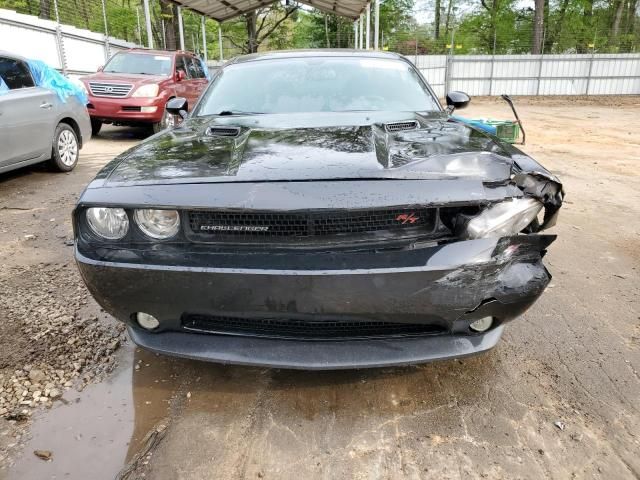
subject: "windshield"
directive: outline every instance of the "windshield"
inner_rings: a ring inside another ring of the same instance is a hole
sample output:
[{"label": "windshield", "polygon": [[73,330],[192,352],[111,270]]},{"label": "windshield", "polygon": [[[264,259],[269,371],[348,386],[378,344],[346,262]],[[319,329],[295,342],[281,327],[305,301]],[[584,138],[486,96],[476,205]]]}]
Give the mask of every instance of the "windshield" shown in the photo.
[{"label": "windshield", "polygon": [[402,60],[363,58],[316,57],[312,58],[292,58],[263,60],[230,65],[222,70],[204,96],[196,115],[256,113],[346,112],[351,111],[440,111],[439,105],[412,66]]},{"label": "windshield", "polygon": [[162,55],[145,54],[135,53],[119,53],[110,59],[103,69],[104,72],[113,73],[138,74],[157,75],[171,75],[172,60],[170,56]]}]

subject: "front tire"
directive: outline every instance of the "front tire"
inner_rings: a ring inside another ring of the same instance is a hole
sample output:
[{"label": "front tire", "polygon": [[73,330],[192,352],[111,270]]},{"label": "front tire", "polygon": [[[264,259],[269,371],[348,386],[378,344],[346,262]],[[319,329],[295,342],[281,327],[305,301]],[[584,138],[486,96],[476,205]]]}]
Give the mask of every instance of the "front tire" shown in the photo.
[{"label": "front tire", "polygon": [[65,123],[60,123],[56,128],[53,140],[52,149],[52,153],[50,161],[51,166],[56,170],[62,172],[68,172],[74,169],[78,161],[79,155],[79,145],[76,133],[72,127]]},{"label": "front tire", "polygon": [[152,124],[152,130],[154,134],[159,132],[167,128],[173,128],[176,124],[175,117],[171,114],[165,109],[161,121]]},{"label": "front tire", "polygon": [[103,122],[99,120],[97,120],[91,119],[91,124],[92,136],[97,136],[101,129]]}]

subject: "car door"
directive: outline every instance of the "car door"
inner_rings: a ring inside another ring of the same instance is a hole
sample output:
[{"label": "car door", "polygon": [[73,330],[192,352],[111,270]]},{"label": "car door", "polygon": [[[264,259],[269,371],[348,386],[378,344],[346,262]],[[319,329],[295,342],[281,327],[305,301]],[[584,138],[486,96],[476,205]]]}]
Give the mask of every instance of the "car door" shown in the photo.
[{"label": "car door", "polygon": [[51,151],[53,134],[59,101],[53,92],[36,86],[28,66],[23,60],[6,57],[0,57],[0,74],[9,90],[0,96],[0,143],[3,147],[0,151],[0,168],[16,163],[49,155]]},{"label": "car door", "polygon": [[188,57],[191,65],[191,72],[192,80],[194,87],[196,91],[196,102],[202,93],[206,88],[208,84],[208,80],[202,64],[199,58],[195,57]]},{"label": "car door", "polygon": [[193,108],[193,107],[197,98],[194,94],[194,87],[191,76],[191,70],[187,55],[176,55],[176,73],[182,71],[184,75],[184,79],[176,83],[176,95],[187,99],[189,111]]}]

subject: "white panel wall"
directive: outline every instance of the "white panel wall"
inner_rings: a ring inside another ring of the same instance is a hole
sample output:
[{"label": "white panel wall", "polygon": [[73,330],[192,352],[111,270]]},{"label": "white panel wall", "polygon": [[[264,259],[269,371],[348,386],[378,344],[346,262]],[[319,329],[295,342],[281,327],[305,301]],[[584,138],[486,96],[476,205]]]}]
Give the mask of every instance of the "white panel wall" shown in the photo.
[{"label": "white panel wall", "polygon": [[[0,49],[29,58],[41,60],[62,71],[61,56],[59,51],[56,32],[57,24],[53,21],[40,19],[33,16],[20,14],[10,10],[0,9]],[[92,73],[96,71],[98,67],[104,65],[107,59],[104,35],[67,25],[61,25],[60,30],[66,69],[72,74]],[[112,55],[119,50],[136,47],[136,44],[109,37],[110,51]]]},{"label": "white panel wall", "polygon": [[408,59],[415,63],[440,97],[445,96],[445,91],[461,90],[473,96],[482,95],[499,95],[505,93],[511,95],[573,95],[640,94],[640,54],[609,54],[583,55],[572,54],[566,55],[484,55],[468,56],[464,55],[444,56],[407,56]]}]

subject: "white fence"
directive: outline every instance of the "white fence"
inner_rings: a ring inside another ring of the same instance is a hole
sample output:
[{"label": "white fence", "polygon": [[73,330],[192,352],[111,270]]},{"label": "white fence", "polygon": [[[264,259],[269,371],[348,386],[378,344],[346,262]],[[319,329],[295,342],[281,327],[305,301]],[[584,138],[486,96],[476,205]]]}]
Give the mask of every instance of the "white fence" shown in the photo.
[{"label": "white fence", "polygon": [[61,25],[54,21],[40,19],[33,16],[21,14],[8,10],[0,9],[0,49],[29,58],[41,60],[67,74],[78,75],[95,72],[99,66],[104,65],[108,57],[119,50],[135,47],[135,44],[71,26]]},{"label": "white fence", "polygon": [[[447,91],[460,90],[472,95],[590,95],[640,94],[640,54],[587,54],[583,55],[480,55],[473,56],[459,55],[435,55],[409,56],[426,77],[436,92],[442,98]],[[118,50],[134,47],[135,44],[89,31],[26,15],[7,10],[0,9],[0,48],[30,58],[40,59],[68,74],[77,75],[93,72]]]},{"label": "white fence", "polygon": [[480,55],[470,56],[464,55],[452,56],[440,55],[409,57],[421,71],[439,96],[443,97],[446,91],[459,90],[472,95],[499,95],[505,93],[511,95],[595,95],[640,94],[640,54],[568,54],[564,55]]}]

